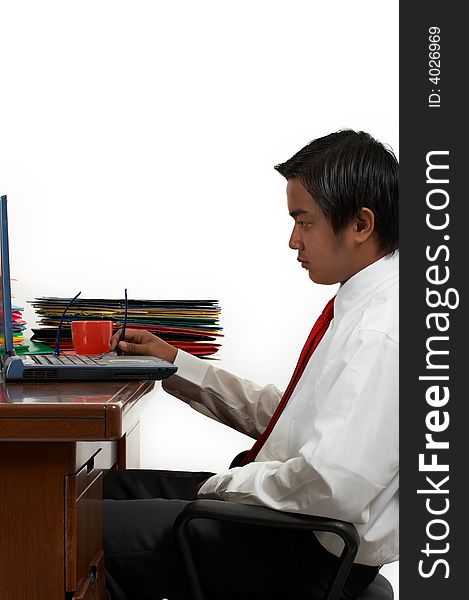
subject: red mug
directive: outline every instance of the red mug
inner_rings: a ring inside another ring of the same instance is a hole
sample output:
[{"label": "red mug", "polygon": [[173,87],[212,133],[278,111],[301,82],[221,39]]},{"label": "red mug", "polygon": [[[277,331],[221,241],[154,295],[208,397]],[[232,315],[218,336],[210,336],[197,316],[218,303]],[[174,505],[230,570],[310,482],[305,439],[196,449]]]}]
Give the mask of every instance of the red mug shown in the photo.
[{"label": "red mug", "polygon": [[102,320],[98,321],[72,321],[71,326],[74,351],[79,355],[86,355],[101,354],[110,351],[110,340],[112,336],[112,321]]}]

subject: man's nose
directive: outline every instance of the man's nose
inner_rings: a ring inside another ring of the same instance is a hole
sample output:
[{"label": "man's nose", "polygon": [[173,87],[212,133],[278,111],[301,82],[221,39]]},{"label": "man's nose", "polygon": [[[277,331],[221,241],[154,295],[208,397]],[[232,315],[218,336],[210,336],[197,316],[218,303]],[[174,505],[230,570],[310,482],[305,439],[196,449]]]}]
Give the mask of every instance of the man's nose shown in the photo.
[{"label": "man's nose", "polygon": [[301,239],[300,240],[296,234],[296,228],[294,228],[291,235],[289,242],[289,247],[292,249],[301,251],[304,250],[304,245]]}]

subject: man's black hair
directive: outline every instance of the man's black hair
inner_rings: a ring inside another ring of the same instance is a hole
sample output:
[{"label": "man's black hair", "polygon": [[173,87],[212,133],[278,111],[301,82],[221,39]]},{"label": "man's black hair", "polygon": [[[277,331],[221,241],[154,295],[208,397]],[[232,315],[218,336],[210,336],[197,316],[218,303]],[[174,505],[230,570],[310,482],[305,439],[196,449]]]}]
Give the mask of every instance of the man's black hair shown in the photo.
[{"label": "man's black hair", "polygon": [[398,223],[398,162],[393,152],[366,132],[358,132],[348,129],[330,134],[312,141],[284,163],[275,166],[276,170],[288,180],[296,177],[313,198],[330,222],[334,232],[338,235],[351,220],[359,214],[361,208],[369,208],[375,215],[375,230],[379,239],[379,251],[394,252],[399,247]]}]

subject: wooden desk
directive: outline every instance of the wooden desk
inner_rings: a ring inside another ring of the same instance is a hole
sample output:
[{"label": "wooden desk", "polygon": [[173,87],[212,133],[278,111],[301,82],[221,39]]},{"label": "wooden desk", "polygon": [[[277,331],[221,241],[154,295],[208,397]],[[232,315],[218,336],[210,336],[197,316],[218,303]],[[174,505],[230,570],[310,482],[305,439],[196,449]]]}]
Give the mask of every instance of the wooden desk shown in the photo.
[{"label": "wooden desk", "polygon": [[143,398],[154,386],[154,382],[99,382],[5,383],[0,377],[0,600],[101,600],[105,598],[103,561],[101,504],[103,475],[108,468],[139,467],[139,415],[149,397]]}]

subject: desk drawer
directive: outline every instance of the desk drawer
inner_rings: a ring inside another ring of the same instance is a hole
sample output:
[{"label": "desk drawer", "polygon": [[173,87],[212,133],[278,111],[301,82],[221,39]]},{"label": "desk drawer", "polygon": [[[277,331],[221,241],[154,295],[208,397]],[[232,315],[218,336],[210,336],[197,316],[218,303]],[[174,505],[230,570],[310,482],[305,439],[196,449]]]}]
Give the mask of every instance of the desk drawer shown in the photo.
[{"label": "desk drawer", "polygon": [[77,473],[65,476],[65,591],[74,593],[79,587],[81,580],[85,580],[89,574],[92,563],[102,550],[102,484],[104,472],[116,461],[115,444],[111,447],[105,446],[96,452]]}]

